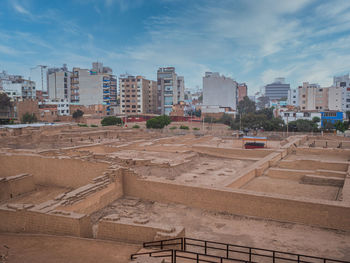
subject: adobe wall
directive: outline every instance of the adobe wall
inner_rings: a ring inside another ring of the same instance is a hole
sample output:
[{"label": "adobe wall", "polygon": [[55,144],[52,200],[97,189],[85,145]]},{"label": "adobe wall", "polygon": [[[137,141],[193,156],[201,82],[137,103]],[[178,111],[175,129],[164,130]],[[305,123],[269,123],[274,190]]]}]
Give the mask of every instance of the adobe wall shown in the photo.
[{"label": "adobe wall", "polygon": [[296,149],[296,154],[315,154],[323,156],[331,155],[334,156],[342,156],[340,157],[346,156],[350,158],[350,150],[345,149],[341,149],[333,148],[335,149],[328,148],[324,148],[300,147]]},{"label": "adobe wall", "polygon": [[321,169],[328,170],[342,171],[346,171],[348,167],[348,163],[346,162],[339,162],[325,161],[307,160],[303,160],[299,159],[301,160],[282,160],[282,161],[278,163],[278,167],[283,168],[292,169],[313,170]]},{"label": "adobe wall", "polygon": [[90,162],[81,160],[66,158],[54,158],[29,155],[0,155],[0,174],[5,177],[23,173],[28,173],[33,175],[35,184],[50,185],[65,187],[78,187],[87,184],[94,178],[102,174],[106,170],[109,165],[108,163],[98,162]]},{"label": "adobe wall", "polygon": [[168,202],[177,203],[192,207],[220,212],[226,212],[240,215],[257,217],[287,222],[306,224],[314,226],[345,230],[350,230],[350,221],[348,217],[350,213],[350,207],[335,201],[322,201],[322,203],[309,199],[296,197],[287,199],[283,196],[262,194],[243,190],[223,189],[204,187],[188,186],[160,181],[143,180],[132,175],[132,172],[126,171],[124,178],[124,194],[137,197],[148,200],[160,202]]},{"label": "adobe wall", "polygon": [[174,228],[168,227],[164,225],[153,223],[140,224],[121,219],[116,218],[115,220],[109,217],[101,220],[98,225],[97,236],[98,239],[103,239],[121,241],[129,243],[143,243],[143,242],[155,240],[158,234],[161,233],[167,234],[167,233],[171,234],[171,238],[174,238],[184,236],[184,228],[180,227]]},{"label": "adobe wall", "polygon": [[343,202],[348,203],[346,204],[350,205],[350,165],[349,165],[345,179],[342,191],[342,198]]},{"label": "adobe wall", "polygon": [[81,237],[91,237],[92,233],[90,223],[90,219],[85,215],[72,213],[66,214],[62,214],[44,213],[22,209],[17,210],[8,208],[5,205],[0,208],[0,232],[16,232],[35,233],[59,235],[65,235]]},{"label": "adobe wall", "polygon": [[56,209],[60,210],[69,211],[73,211],[77,213],[85,214],[89,215],[103,208],[111,203],[117,199],[123,196],[123,176],[118,176],[115,180],[115,182],[111,183],[105,188],[96,192],[85,197],[80,201],[71,205],[65,206],[61,206]]},{"label": "adobe wall", "polygon": [[266,156],[272,152],[273,150],[262,149],[254,150],[239,149],[237,148],[234,149],[230,148],[219,148],[213,147],[197,146],[193,146],[191,149],[196,152],[205,154],[218,157],[233,158],[262,158]]},{"label": "adobe wall", "polygon": [[21,194],[35,190],[34,179],[33,181],[33,176],[28,174],[19,174],[21,175],[9,176],[11,177],[0,178],[0,201],[3,200],[9,199]]}]

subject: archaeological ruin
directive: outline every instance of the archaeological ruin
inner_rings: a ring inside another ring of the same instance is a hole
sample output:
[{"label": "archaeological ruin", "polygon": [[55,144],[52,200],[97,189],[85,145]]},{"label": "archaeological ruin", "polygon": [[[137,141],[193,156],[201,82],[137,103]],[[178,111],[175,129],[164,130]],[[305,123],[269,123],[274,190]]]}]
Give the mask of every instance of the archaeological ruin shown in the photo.
[{"label": "archaeological ruin", "polygon": [[[72,125],[51,126],[0,129],[0,254],[8,262],[172,262],[302,262],[318,263],[350,261],[350,139],[333,135],[315,136],[308,134],[296,134],[289,136],[270,136],[266,149],[243,149],[241,140],[219,127],[203,134],[192,130],[184,131],[166,129],[162,131],[116,127],[79,127]],[[144,247],[143,242],[175,239],[173,243],[167,241],[152,248]],[[199,242],[196,249],[186,252],[185,247],[187,241],[187,247],[193,242]],[[248,248],[247,252],[237,252],[239,247]],[[150,255],[150,251],[160,251],[164,254]],[[290,253],[291,260],[286,259],[282,252]],[[189,255],[177,258],[174,254],[177,248],[178,255]],[[254,248],[266,249],[261,252],[254,252]],[[130,259],[131,254],[143,254]],[[311,258],[301,258],[306,254]]]}]

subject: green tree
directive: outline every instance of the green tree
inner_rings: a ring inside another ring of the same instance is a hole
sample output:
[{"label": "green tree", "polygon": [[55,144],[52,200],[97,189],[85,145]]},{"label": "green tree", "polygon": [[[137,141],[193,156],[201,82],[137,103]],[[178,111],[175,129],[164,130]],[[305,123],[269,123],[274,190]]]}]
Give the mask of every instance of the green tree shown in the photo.
[{"label": "green tree", "polygon": [[80,118],[81,117],[84,115],[84,112],[79,109],[77,109],[72,115],[73,118],[76,119]]},{"label": "green tree", "polygon": [[101,121],[101,125],[104,126],[118,125],[122,125],[123,123],[122,119],[115,116],[110,116],[103,118]]},{"label": "green tree", "polygon": [[343,133],[348,129],[349,125],[349,123],[347,122],[337,121],[334,125],[335,129],[342,132]]},{"label": "green tree", "polygon": [[147,120],[146,125],[147,128],[160,129],[161,129],[170,124],[171,122],[171,121],[170,117],[166,115],[161,115],[163,116],[158,116]]},{"label": "green tree", "polygon": [[330,121],[324,120],[323,123],[323,130],[332,130],[336,127],[334,127],[334,123],[333,123]]},{"label": "green tree", "polygon": [[301,132],[307,132],[316,131],[318,130],[317,123],[314,122],[309,120],[299,119],[299,120],[288,122],[289,130]]},{"label": "green tree", "polygon": [[23,123],[32,123],[37,122],[37,118],[35,114],[33,112],[32,114],[28,112],[27,112],[22,116],[21,121]]},{"label": "green tree", "polygon": [[254,101],[250,100],[248,96],[245,96],[242,101],[241,100],[238,104],[238,110],[239,114],[241,114],[254,113],[256,109],[256,106]]},{"label": "green tree", "polygon": [[312,118],[312,122],[317,123],[318,123],[322,120],[318,117],[316,116]]},{"label": "green tree", "polygon": [[263,96],[260,97],[256,100],[258,100],[257,105],[256,105],[258,109],[262,109],[266,107],[267,104],[268,106],[269,102],[269,97]]},{"label": "green tree", "polygon": [[265,115],[268,120],[270,120],[274,118],[273,112],[274,108],[275,107],[270,107],[272,108],[264,108],[257,111],[256,110],[256,114],[258,114]]}]

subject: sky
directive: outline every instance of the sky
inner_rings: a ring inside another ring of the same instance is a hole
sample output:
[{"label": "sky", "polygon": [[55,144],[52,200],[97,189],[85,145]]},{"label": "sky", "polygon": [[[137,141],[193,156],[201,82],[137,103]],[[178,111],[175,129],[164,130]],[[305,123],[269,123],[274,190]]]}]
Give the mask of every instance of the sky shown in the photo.
[{"label": "sky", "polygon": [[103,62],[105,66],[111,67],[116,75],[125,74],[142,75],[149,79],[155,80],[158,67],[175,66],[177,74],[185,76],[185,87],[194,91],[202,87],[202,78],[206,71],[218,72],[248,85],[248,93],[252,95],[265,85],[272,82],[278,77],[284,77],[293,89],[305,82],[318,83],[322,86],[330,86],[334,75],[348,74],[350,70],[350,0],[195,0],[20,0],[0,0],[0,71],[5,70],[9,73],[29,76],[31,68],[37,65],[60,66],[65,63],[70,68],[74,67],[90,68],[93,61]]}]

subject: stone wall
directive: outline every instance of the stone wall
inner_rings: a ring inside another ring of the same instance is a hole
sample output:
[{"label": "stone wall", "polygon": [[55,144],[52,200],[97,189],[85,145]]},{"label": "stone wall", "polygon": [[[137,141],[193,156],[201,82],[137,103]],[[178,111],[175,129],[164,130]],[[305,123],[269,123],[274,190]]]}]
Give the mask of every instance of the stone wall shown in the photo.
[{"label": "stone wall", "polygon": [[17,196],[21,194],[35,190],[34,179],[33,181],[33,176],[28,174],[22,174],[18,175],[1,178],[0,179],[0,201],[3,200],[9,199]]}]

